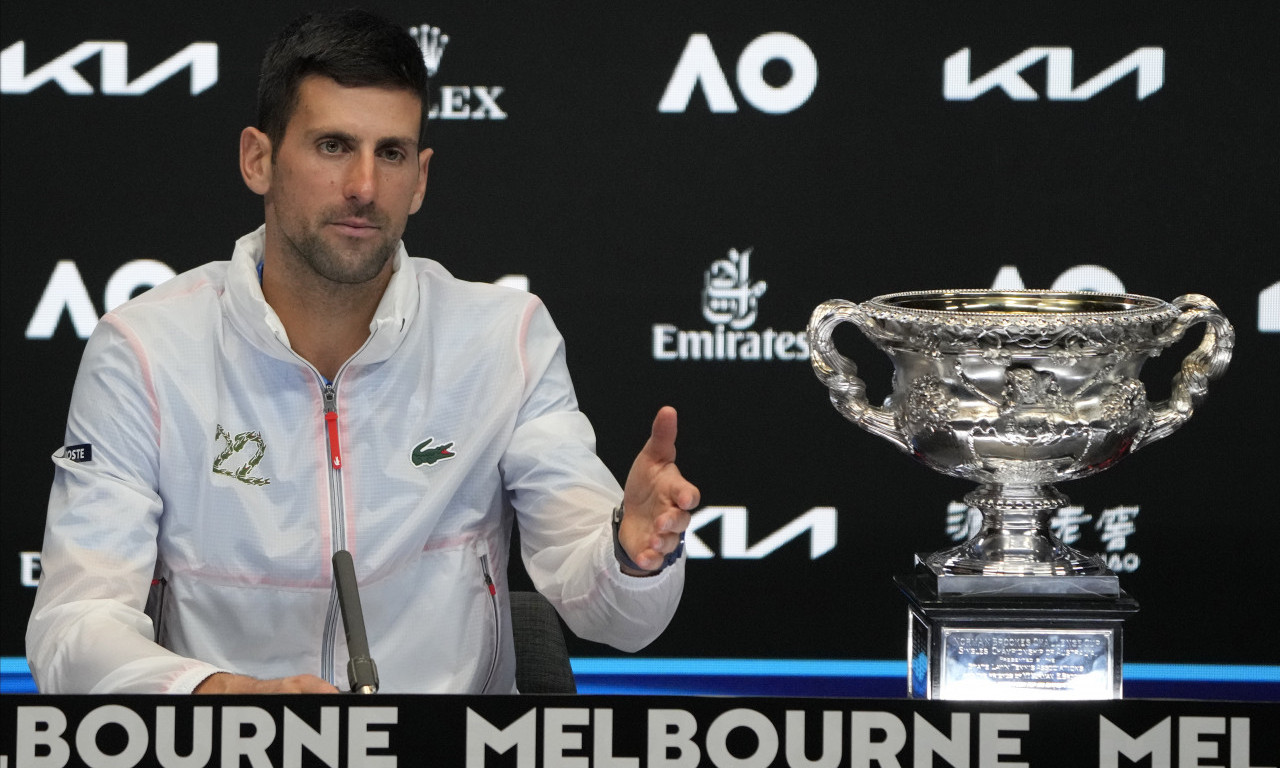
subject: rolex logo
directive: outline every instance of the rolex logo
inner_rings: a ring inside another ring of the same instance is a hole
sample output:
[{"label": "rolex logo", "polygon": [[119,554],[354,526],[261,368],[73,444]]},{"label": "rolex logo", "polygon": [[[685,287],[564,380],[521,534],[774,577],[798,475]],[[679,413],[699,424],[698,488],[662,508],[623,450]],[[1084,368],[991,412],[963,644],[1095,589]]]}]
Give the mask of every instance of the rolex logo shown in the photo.
[{"label": "rolex logo", "polygon": [[[457,84],[431,85],[430,109],[427,116],[429,120],[506,120],[507,114],[497,102],[505,90],[501,85]],[[434,79],[450,39],[448,35],[442,33],[439,27],[424,24],[408,28],[408,32],[418,45],[429,77]]]},{"label": "rolex logo", "polygon": [[409,33],[419,45],[429,77],[434,77],[437,71],[445,49],[449,41],[448,35],[442,34],[439,28],[424,24],[410,28]]}]

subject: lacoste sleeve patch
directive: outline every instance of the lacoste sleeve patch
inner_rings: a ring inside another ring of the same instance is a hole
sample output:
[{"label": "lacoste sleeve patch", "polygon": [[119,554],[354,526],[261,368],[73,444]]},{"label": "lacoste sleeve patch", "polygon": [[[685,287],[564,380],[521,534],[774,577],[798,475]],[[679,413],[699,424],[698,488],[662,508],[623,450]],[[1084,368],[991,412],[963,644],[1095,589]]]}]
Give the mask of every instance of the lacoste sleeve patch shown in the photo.
[{"label": "lacoste sleeve patch", "polygon": [[63,456],[60,458],[65,458],[75,462],[87,462],[92,461],[92,445],[88,443],[71,446],[67,446],[64,450]]}]

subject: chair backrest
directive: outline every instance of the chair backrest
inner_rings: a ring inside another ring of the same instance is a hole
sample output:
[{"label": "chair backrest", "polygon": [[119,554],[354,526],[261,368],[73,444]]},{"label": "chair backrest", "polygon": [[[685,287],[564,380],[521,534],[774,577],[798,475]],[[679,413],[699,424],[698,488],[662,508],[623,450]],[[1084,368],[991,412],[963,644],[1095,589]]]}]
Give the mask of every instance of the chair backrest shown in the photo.
[{"label": "chair backrest", "polygon": [[568,652],[559,618],[553,606],[540,593],[528,591],[511,591],[510,596],[512,621],[516,658],[516,678],[518,690],[523,693],[577,693]]}]

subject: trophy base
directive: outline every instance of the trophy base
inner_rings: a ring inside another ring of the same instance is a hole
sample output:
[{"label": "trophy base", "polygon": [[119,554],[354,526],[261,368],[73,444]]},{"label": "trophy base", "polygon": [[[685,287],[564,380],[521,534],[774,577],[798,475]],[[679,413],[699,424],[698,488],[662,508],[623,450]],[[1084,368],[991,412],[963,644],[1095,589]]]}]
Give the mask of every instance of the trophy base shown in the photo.
[{"label": "trophy base", "polygon": [[1139,610],[1137,602],[1126,593],[1090,592],[1087,584],[1060,587],[1042,582],[1076,582],[1081,576],[1029,577],[1026,585],[1007,584],[1019,577],[996,577],[990,588],[977,583],[967,592],[945,591],[961,586],[948,579],[983,582],[988,576],[940,577],[919,563],[911,575],[894,577],[898,586],[908,599],[908,682],[910,698],[946,700],[1098,700],[1122,698],[1122,621]]}]

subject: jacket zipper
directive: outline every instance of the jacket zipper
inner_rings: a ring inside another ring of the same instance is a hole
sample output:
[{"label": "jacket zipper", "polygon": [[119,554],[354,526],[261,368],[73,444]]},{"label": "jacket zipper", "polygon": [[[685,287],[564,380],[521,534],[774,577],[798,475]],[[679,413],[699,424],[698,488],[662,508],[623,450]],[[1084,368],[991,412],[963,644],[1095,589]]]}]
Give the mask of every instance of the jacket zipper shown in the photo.
[{"label": "jacket zipper", "polygon": [[[327,471],[331,513],[330,517],[332,550],[336,551],[348,548],[345,536],[345,512],[343,501],[341,468],[342,462],[338,434],[338,415],[336,405],[337,385],[338,377],[333,382],[322,384],[323,416],[327,446]],[[321,667],[321,677],[332,683],[336,682],[334,657],[340,612],[336,584],[330,591],[323,636]]]},{"label": "jacket zipper", "polygon": [[480,563],[483,579],[487,590],[494,621],[494,628],[493,647],[488,674],[483,685],[480,689],[481,693],[487,692],[495,672],[499,656],[499,649],[501,634],[499,626],[499,614],[496,596],[496,589],[489,570],[487,554],[481,554]]},{"label": "jacket zipper", "polygon": [[[343,501],[341,469],[342,461],[338,438],[337,387],[346,368],[371,342],[381,327],[376,324],[363,344],[339,369],[332,382],[327,381],[317,368],[286,344],[282,345],[304,365],[311,370],[320,384],[324,403],[322,412],[328,458],[326,462],[330,497],[331,553],[348,548],[345,536],[345,513]],[[340,612],[336,583],[331,586],[324,626],[321,650],[321,667],[319,676],[332,684],[336,684],[334,657]]]}]

